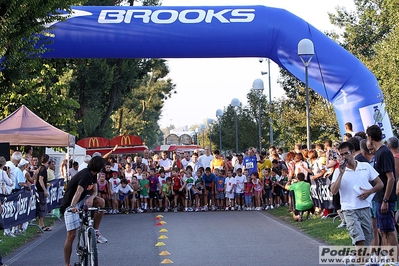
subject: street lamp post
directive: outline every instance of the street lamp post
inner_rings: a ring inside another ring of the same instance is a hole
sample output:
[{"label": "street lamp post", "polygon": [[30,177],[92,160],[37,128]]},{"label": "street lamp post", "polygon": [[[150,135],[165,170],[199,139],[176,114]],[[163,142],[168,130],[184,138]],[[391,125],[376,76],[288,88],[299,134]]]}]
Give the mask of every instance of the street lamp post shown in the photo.
[{"label": "street lamp post", "polygon": [[193,144],[198,145],[198,136],[199,128],[195,128],[195,143]]},{"label": "street lamp post", "polygon": [[232,98],[231,105],[233,106],[235,114],[235,129],[236,149],[236,154],[238,154],[238,129],[237,112],[239,110],[237,110],[240,105],[240,101],[236,98],[234,98],[233,100]]},{"label": "street lamp post", "polygon": [[[271,97],[271,83],[270,66],[270,59],[267,59],[268,66],[268,70],[267,72],[261,71],[262,76],[263,75],[268,74],[268,78],[269,92],[269,106],[271,107],[272,102]],[[274,141],[273,130],[273,122],[271,114],[269,118],[270,128],[270,145],[273,145]],[[259,58],[259,62],[261,63],[263,62],[263,58]]]},{"label": "street lamp post", "polygon": [[306,116],[307,138],[307,148],[310,149],[310,113],[309,98],[308,77],[308,67],[311,60],[315,53],[314,52],[314,46],[312,41],[308,39],[302,39],[298,44],[298,55],[303,63],[305,67],[305,77],[306,83],[305,81],[306,99]]},{"label": "street lamp post", "polygon": [[263,94],[264,86],[264,84],[262,80],[260,79],[256,79],[253,83],[253,88],[252,88],[255,94],[258,98],[258,125],[259,143],[259,151],[263,150],[262,149],[262,139],[261,120],[261,98]]},{"label": "street lamp post", "polygon": [[201,123],[200,128],[203,134],[202,148],[204,149],[205,147],[205,126],[206,125],[202,124]]},{"label": "street lamp post", "polygon": [[212,130],[211,132],[211,127],[213,123],[213,119],[209,118],[207,120],[208,127],[209,125],[209,134],[210,148],[211,152],[212,150],[212,141],[211,136]]},{"label": "street lamp post", "polygon": [[218,120],[219,126],[219,148],[221,152],[222,150],[222,141],[221,126],[221,119],[223,115],[223,111],[220,109],[219,108],[216,112],[216,116]]}]

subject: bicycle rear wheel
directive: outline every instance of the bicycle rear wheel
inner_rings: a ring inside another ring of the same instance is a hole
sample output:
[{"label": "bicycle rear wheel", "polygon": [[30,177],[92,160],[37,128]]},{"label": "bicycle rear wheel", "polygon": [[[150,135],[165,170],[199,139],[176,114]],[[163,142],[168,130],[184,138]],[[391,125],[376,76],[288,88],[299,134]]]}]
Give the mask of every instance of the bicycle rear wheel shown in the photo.
[{"label": "bicycle rear wheel", "polygon": [[97,241],[94,228],[90,228],[88,232],[88,239],[87,248],[88,262],[90,266],[98,266],[98,256]]}]

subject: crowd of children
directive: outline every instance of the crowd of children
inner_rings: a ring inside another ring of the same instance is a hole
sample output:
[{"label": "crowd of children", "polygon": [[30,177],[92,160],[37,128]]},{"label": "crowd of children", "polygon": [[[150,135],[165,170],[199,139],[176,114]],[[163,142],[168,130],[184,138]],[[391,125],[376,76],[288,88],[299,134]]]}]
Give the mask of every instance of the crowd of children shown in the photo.
[{"label": "crowd of children", "polygon": [[158,169],[152,168],[143,172],[141,167],[137,167],[133,171],[131,163],[127,163],[121,176],[117,171],[111,171],[108,163],[103,172],[99,173],[98,186],[98,193],[106,202],[106,206],[109,214],[126,213],[136,213],[161,211],[165,212],[172,211],[176,212],[181,211],[188,212],[209,211],[260,210],[278,207],[282,204],[288,206],[288,194],[285,186],[288,180],[288,170],[276,168],[262,170],[263,179],[260,179],[258,172],[249,173],[248,169],[243,170],[239,167],[233,174],[233,169],[225,170],[216,168],[212,172],[210,167],[200,167],[194,172],[192,166],[188,165],[186,169],[172,168],[169,177],[162,167]]}]

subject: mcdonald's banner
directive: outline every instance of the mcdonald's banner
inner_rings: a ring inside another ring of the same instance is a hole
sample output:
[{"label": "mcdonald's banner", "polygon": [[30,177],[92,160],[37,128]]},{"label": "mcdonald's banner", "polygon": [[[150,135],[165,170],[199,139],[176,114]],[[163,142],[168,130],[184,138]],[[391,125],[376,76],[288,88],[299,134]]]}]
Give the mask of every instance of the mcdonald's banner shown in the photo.
[{"label": "mcdonald's banner", "polygon": [[107,138],[99,137],[88,137],[78,141],[77,144],[82,147],[87,149],[92,148],[109,147],[111,146],[109,141]]},{"label": "mcdonald's banner", "polygon": [[[3,211],[1,215],[4,223],[4,228],[10,228],[31,220],[36,217],[36,191],[35,186],[31,186],[31,190],[23,189],[9,195],[0,194],[0,199],[2,203],[3,207]],[[64,179],[56,179],[49,182],[48,189],[49,195],[47,199],[47,205],[49,212],[54,209],[59,207],[61,203],[63,196],[63,187]]]},{"label": "mcdonald's banner", "polygon": [[113,146],[117,145],[122,146],[135,146],[142,145],[143,143],[141,138],[137,136],[131,135],[123,135],[121,136],[117,136],[110,140],[110,145]]}]

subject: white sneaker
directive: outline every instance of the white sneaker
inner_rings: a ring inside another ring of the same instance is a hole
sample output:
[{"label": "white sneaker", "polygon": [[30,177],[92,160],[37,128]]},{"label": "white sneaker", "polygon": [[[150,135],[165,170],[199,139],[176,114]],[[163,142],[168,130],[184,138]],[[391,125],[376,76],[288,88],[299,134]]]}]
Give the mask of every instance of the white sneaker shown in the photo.
[{"label": "white sneaker", "polygon": [[227,207],[226,206],[225,211],[229,211],[229,207]]},{"label": "white sneaker", "polygon": [[234,211],[236,209],[232,207],[231,210],[232,211]]},{"label": "white sneaker", "polygon": [[255,210],[255,207],[252,207],[251,210]]},{"label": "white sneaker", "polygon": [[184,210],[184,212],[188,212],[188,208],[186,207]]},{"label": "white sneaker", "polygon": [[143,210],[140,208],[138,208],[137,211],[137,213],[143,213]]},{"label": "white sneaker", "polygon": [[342,222],[337,226],[337,228],[341,228],[346,227],[346,224]]},{"label": "white sneaker", "polygon": [[274,209],[274,206],[272,205],[271,204],[270,209]]},{"label": "white sneaker", "polygon": [[276,208],[279,208],[281,206],[278,204],[277,203]]},{"label": "white sneaker", "polygon": [[267,205],[265,208],[265,210],[269,210],[270,206]]},{"label": "white sneaker", "polygon": [[95,234],[96,234],[97,243],[101,243],[102,244],[107,243],[107,239],[103,236],[102,235],[97,229]]},{"label": "white sneaker", "polygon": [[240,211],[241,211],[241,206],[238,206],[237,210]]}]

